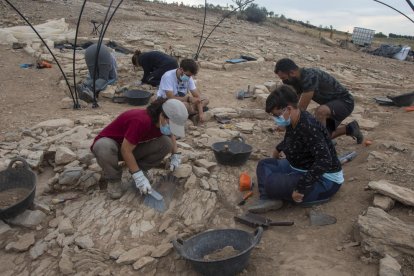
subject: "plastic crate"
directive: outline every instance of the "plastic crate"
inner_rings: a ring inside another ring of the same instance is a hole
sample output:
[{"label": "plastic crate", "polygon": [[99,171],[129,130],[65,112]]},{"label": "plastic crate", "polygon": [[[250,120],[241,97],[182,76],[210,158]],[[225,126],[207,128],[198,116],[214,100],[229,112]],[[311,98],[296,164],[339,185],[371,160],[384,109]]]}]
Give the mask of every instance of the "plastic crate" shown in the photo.
[{"label": "plastic crate", "polygon": [[354,27],[352,37],[352,42],[357,45],[363,46],[367,46],[371,44],[374,36],[375,34],[375,30],[367,29],[366,28]]}]

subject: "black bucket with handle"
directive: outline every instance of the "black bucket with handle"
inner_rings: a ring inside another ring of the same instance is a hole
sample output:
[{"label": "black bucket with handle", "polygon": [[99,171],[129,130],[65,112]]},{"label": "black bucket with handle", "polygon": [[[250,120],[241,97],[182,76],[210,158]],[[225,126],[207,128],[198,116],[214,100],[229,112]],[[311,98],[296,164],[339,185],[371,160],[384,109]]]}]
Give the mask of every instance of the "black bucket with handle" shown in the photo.
[{"label": "black bucket with handle", "polygon": [[[210,276],[214,276],[218,275],[223,276],[228,276],[235,275],[243,271],[247,265],[252,249],[260,242],[263,232],[263,227],[258,227],[252,234],[243,230],[235,229],[224,229],[208,230],[192,237],[184,241],[180,239],[173,240],[172,243],[178,254],[190,262],[196,271],[203,275]],[[204,258],[205,256],[222,249],[228,246],[233,247],[237,254],[219,259],[215,260],[209,260]]]},{"label": "black bucket with handle", "polygon": [[[35,196],[36,184],[36,176],[34,172],[32,172],[28,164],[24,158],[17,157],[12,159],[6,170],[0,172],[0,192],[2,195],[6,195],[14,189],[20,189],[21,193],[23,193],[20,199],[13,203],[7,206],[0,206],[0,219],[6,219],[11,218],[21,213],[31,206],[33,202]],[[18,166],[17,162],[21,162],[22,166]]]}]

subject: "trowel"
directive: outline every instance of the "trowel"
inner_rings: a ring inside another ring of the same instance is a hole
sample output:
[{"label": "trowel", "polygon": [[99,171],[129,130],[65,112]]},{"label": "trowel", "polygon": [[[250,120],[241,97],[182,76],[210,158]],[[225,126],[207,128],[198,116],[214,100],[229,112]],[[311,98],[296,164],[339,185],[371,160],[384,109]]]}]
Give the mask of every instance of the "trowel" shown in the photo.
[{"label": "trowel", "polygon": [[255,214],[248,212],[240,216],[234,216],[234,220],[238,222],[252,227],[255,228],[259,226],[266,228],[270,226],[290,226],[294,224],[294,222],[292,221],[272,221],[271,219]]}]

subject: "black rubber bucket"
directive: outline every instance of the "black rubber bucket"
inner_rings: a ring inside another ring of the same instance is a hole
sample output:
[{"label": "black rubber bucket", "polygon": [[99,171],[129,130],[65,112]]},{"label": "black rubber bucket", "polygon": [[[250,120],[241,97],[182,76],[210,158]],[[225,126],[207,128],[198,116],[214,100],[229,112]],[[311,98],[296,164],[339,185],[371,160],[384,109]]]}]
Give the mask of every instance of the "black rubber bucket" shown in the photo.
[{"label": "black rubber bucket", "polygon": [[243,165],[247,161],[250,156],[252,151],[252,147],[244,142],[243,140],[234,139],[230,141],[219,142],[212,144],[212,148],[214,152],[215,157],[218,163],[223,165],[238,166]]},{"label": "black rubber bucket", "polygon": [[[11,189],[20,188],[27,190],[27,195],[22,199],[14,204],[2,209],[0,207],[0,218],[3,219],[11,218],[21,213],[31,206],[33,202],[35,196],[36,184],[36,176],[30,169],[29,165],[23,158],[17,157],[12,160],[6,170],[0,172],[0,193]],[[24,163],[22,167],[17,166],[13,166],[16,162],[20,162]]]},{"label": "black rubber bucket", "polygon": [[412,93],[408,93],[396,96],[387,96],[388,98],[392,100],[395,105],[400,107],[405,106],[409,106],[413,104],[414,100],[414,92],[410,92]]},{"label": "black rubber bucket", "polygon": [[130,105],[139,106],[148,104],[149,101],[153,94],[147,91],[141,90],[129,90],[125,92],[124,95],[126,97],[127,101]]},{"label": "black rubber bucket", "polygon": [[[252,233],[237,229],[227,229],[209,230],[194,236],[184,241],[179,239],[172,241],[175,249],[180,255],[191,263],[194,269],[202,275],[210,276],[226,276],[235,275],[243,271],[247,265],[252,249],[259,243],[263,233],[263,227],[259,227]],[[223,248],[227,246],[231,246],[240,253],[237,254],[228,258],[214,260],[204,260],[204,256],[205,256]]]}]

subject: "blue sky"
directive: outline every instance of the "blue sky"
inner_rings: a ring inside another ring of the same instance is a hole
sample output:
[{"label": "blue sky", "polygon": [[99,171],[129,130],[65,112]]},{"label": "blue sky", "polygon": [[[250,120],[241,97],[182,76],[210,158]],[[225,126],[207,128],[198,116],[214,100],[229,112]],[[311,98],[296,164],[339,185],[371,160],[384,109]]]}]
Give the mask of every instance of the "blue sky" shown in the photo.
[{"label": "blue sky", "polygon": [[[347,0],[345,1],[333,0],[256,0],[255,3],[266,8],[268,11],[272,11],[276,14],[282,14],[287,17],[297,20],[306,21],[316,26],[328,26],[332,25],[335,29],[352,33],[353,27],[361,27],[375,30],[377,32],[382,32],[385,34],[391,33],[414,36],[414,24],[406,18],[395,11],[383,5],[372,0]],[[414,20],[414,12],[409,6],[405,0],[381,0],[385,3],[401,11]],[[165,2],[176,2],[194,5],[204,4],[204,0],[168,0]],[[208,0],[207,2],[215,5],[219,4],[224,7],[227,4],[235,4],[231,1],[226,1]],[[414,0],[410,1],[414,4]]]}]

